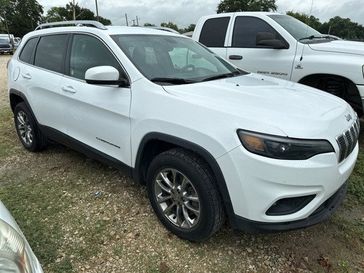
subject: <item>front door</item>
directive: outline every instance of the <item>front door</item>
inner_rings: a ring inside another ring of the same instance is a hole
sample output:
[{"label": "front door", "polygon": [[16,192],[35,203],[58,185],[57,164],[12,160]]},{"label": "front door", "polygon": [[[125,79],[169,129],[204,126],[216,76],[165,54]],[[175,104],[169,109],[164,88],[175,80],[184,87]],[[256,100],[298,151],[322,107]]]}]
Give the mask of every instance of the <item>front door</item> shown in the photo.
[{"label": "front door", "polygon": [[290,45],[289,49],[277,49],[269,48],[257,45],[257,33],[271,33],[275,37],[285,42],[281,36],[266,22],[259,18],[247,16],[239,16],[235,18],[234,30],[231,41],[231,47],[228,47],[227,51],[227,59],[237,66],[247,71],[275,77],[287,80],[291,80],[292,67],[296,51],[296,45]]},{"label": "front door", "polygon": [[70,52],[70,56],[66,66],[66,74],[61,85],[61,90],[64,108],[65,123],[67,127],[67,134],[73,138],[91,147],[128,165],[131,165],[130,150],[130,125],[129,114],[131,95],[131,89],[114,86],[94,85],[85,83],[85,72],[90,68],[98,66],[114,66],[119,72],[121,77],[126,77],[125,73],[116,58],[103,42],[94,36],[83,34],[74,34],[71,39]]}]

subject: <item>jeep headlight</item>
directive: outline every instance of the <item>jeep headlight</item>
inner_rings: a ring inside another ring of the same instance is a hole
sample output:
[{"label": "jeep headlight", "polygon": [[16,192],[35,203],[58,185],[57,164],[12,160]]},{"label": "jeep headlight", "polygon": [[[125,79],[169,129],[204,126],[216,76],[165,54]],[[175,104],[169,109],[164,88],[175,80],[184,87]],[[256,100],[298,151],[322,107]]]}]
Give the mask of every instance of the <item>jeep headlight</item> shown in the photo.
[{"label": "jeep headlight", "polygon": [[26,243],[22,236],[13,228],[4,221],[0,219],[0,273],[33,273],[31,266],[30,268],[29,260]]},{"label": "jeep headlight", "polygon": [[305,160],[319,154],[334,152],[334,149],[328,140],[313,140],[297,139],[263,134],[244,130],[238,130],[238,135],[245,149],[255,154],[271,158],[285,160]]}]

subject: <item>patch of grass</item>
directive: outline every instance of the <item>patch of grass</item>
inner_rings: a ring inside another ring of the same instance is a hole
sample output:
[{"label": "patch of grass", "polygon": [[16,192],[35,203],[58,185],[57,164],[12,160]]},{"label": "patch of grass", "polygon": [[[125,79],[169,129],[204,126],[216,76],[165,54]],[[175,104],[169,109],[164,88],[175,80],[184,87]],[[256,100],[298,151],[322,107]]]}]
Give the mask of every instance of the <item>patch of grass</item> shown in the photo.
[{"label": "patch of grass", "polygon": [[348,191],[350,195],[354,196],[359,202],[359,203],[364,204],[364,154],[363,152],[359,153],[359,154],[357,163],[352,175],[351,174],[350,181]]},{"label": "patch of grass", "polygon": [[[68,202],[59,190],[51,183],[44,183],[44,181],[39,181],[31,177],[26,177],[19,175],[13,175],[13,181],[9,181],[0,188],[0,198],[11,212],[14,217],[23,231],[27,239],[43,265],[52,268],[56,272],[72,272],[72,268],[69,262],[65,260],[58,265],[55,262],[60,255],[59,250],[63,240],[63,235],[60,224],[57,220],[60,214],[64,210],[63,202]],[[63,268],[61,271],[57,270],[58,267]],[[0,176],[0,180],[3,180],[4,176]],[[18,177],[22,181],[17,181]]]}]

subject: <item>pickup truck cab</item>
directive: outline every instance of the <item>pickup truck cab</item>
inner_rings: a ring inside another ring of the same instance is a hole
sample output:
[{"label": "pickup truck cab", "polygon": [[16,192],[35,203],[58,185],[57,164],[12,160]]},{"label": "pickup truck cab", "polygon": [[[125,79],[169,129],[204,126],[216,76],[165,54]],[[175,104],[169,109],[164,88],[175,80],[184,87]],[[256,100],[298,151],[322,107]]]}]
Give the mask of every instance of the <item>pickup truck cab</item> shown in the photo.
[{"label": "pickup truck cab", "polygon": [[238,12],[232,13],[216,14],[204,17],[199,20],[193,35],[193,39],[200,42],[216,53],[225,58],[237,66],[248,71],[292,81],[308,85],[323,90],[340,97],[347,101],[359,115],[363,115],[364,89],[364,78],[363,74],[364,56],[364,43],[342,40],[330,35],[324,35],[294,18],[283,14],[267,12]]}]

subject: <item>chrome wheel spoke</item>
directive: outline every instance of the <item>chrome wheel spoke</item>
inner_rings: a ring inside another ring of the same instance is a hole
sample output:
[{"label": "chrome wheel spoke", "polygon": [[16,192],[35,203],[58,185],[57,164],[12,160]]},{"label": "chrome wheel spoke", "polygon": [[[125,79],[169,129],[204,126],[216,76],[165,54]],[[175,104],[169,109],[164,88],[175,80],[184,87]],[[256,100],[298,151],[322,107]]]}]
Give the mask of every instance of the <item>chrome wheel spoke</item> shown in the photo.
[{"label": "chrome wheel spoke", "polygon": [[170,168],[166,168],[158,173],[155,179],[154,186],[156,202],[158,203],[161,211],[168,220],[176,226],[186,229],[191,229],[197,224],[200,218],[200,207],[198,194],[193,184],[186,176],[176,169]]},{"label": "chrome wheel spoke", "polygon": [[172,196],[171,195],[165,196],[163,196],[160,194],[157,199],[158,203],[163,203],[167,201],[172,199]]},{"label": "chrome wheel spoke", "polygon": [[187,209],[192,212],[197,216],[199,216],[199,209],[197,209],[193,208],[190,204],[187,203],[189,202],[185,202],[185,204],[184,204]]},{"label": "chrome wheel spoke", "polygon": [[163,212],[167,215],[170,215],[170,213],[173,207],[176,206],[176,203],[175,202],[171,203],[167,208],[165,208]]},{"label": "chrome wheel spoke", "polygon": [[167,187],[164,185],[163,185],[162,181],[157,179],[156,181],[161,190],[165,191],[165,192],[169,193],[171,192],[171,188]]},{"label": "chrome wheel spoke", "polygon": [[187,227],[191,227],[192,225],[191,221],[186,208],[184,204],[182,207],[182,210],[184,218],[184,223],[188,224],[187,225]]},{"label": "chrome wheel spoke", "polygon": [[183,177],[181,184],[181,190],[185,190],[186,186],[191,182],[185,177]]},{"label": "chrome wheel spoke", "polygon": [[176,212],[176,222],[178,226],[181,226],[183,221],[182,222],[181,211],[181,206],[179,205],[177,205]]},{"label": "chrome wheel spoke", "polygon": [[199,198],[196,196],[188,195],[184,195],[183,198],[188,201],[197,202],[199,202]]},{"label": "chrome wheel spoke", "polygon": [[18,113],[17,118],[17,119],[19,123],[19,124],[24,126],[25,124],[24,118],[22,114],[20,113]]},{"label": "chrome wheel spoke", "polygon": [[170,181],[166,173],[162,172],[160,173],[162,174],[160,174],[163,180],[169,187],[169,188],[173,188],[174,186],[174,182],[176,181],[171,182],[173,181]]}]

